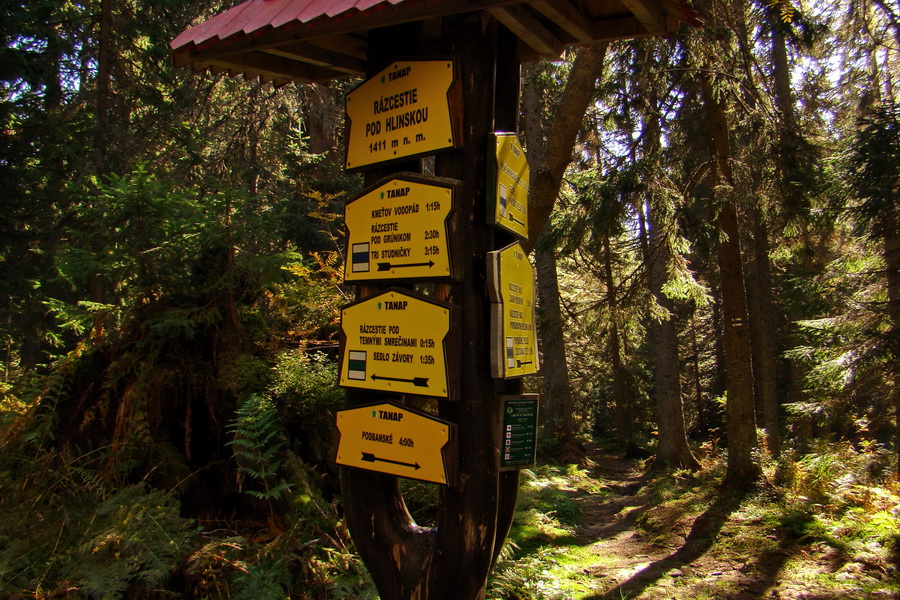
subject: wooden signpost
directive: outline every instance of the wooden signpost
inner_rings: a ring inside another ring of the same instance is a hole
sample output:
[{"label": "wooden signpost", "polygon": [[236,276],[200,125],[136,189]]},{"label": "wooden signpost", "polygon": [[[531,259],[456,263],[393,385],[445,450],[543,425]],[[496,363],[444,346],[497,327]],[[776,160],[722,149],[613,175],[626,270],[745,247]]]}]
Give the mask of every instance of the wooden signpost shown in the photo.
[{"label": "wooden signpost", "polygon": [[[523,150],[513,132],[517,129],[519,59],[557,58],[566,46],[670,32],[694,16],[680,0],[587,0],[562,7],[545,2],[514,4],[500,0],[416,2],[405,0],[327,0],[311,3],[288,0],[248,0],[181,34],[172,43],[176,65],[262,78],[280,84],[365,76],[365,81],[346,96],[346,170],[363,172],[368,190],[346,205],[347,238],[345,282],[357,285],[357,301],[342,310],[340,384],[346,388],[347,408],[336,415],[344,517],[382,600],[483,600],[488,574],[500,554],[515,512],[519,469],[533,464],[538,408],[537,397],[522,394],[521,376],[538,372],[539,360],[534,319],[534,277],[530,262],[517,241],[527,239],[529,171]],[[397,477],[416,478],[442,486],[436,527],[421,528],[407,511]],[[429,157],[429,176],[405,172],[426,170],[417,157]]]}]

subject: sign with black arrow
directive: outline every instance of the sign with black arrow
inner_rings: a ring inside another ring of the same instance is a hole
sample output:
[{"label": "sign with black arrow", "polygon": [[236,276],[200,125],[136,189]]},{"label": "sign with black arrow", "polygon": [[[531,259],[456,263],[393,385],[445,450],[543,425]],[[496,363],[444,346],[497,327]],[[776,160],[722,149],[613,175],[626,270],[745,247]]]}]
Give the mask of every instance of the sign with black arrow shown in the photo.
[{"label": "sign with black arrow", "polygon": [[346,204],[345,221],[348,231],[347,259],[345,263],[345,282],[372,282],[407,279],[453,279],[456,272],[453,240],[455,230],[453,218],[454,196],[459,181],[407,173],[401,173],[385,179]]},{"label": "sign with black arrow", "polygon": [[452,484],[456,466],[455,453],[455,425],[426,414],[394,403],[381,403],[337,412],[337,427],[340,435],[336,457],[337,464],[441,484]]},{"label": "sign with black arrow", "polygon": [[522,147],[514,133],[494,133],[489,140],[489,152],[488,169],[489,185],[488,222],[496,227],[507,230],[522,239],[528,239],[528,194],[530,182],[530,169]]},{"label": "sign with black arrow", "polygon": [[458,345],[451,325],[456,308],[451,305],[401,289],[392,288],[375,296],[346,306],[341,313],[341,330],[342,334],[340,386],[404,394],[411,394],[454,399],[459,362],[456,358]]}]

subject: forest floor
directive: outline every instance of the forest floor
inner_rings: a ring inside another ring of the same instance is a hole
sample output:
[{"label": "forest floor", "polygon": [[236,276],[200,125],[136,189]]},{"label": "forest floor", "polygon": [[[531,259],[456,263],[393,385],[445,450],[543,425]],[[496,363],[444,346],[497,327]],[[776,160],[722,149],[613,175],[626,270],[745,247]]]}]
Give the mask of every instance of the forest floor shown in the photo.
[{"label": "forest floor", "polygon": [[[796,600],[861,600],[900,598],[897,552],[875,536],[847,530],[844,524],[817,518],[814,511],[829,509],[818,504],[812,512],[786,498],[783,492],[768,484],[748,493],[723,492],[714,467],[697,476],[686,472],[646,473],[642,461],[624,459],[607,447],[597,446],[588,449],[593,466],[586,469],[546,467],[523,477],[523,501],[511,537],[520,550],[519,569],[523,573],[522,561],[530,561],[522,576],[531,578],[529,594],[520,597],[587,600],[740,600],[763,599]],[[510,577],[498,576],[508,595],[514,587]]]}]

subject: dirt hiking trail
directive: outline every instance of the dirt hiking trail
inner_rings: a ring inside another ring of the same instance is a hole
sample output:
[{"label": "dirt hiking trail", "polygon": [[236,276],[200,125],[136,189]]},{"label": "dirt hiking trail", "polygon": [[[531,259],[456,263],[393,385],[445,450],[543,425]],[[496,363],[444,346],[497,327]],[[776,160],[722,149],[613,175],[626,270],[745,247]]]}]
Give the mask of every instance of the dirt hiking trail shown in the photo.
[{"label": "dirt hiking trail", "polygon": [[582,524],[575,541],[590,553],[579,565],[580,575],[568,574],[580,584],[573,590],[576,598],[587,600],[745,600],[757,599],[788,600],[866,600],[899,598],[896,584],[889,584],[898,573],[891,565],[866,563],[865,558],[848,556],[823,543],[793,539],[779,531],[750,499],[752,494],[729,493],[707,483],[694,486],[682,484],[680,492],[653,484],[653,474],[644,474],[641,461],[625,459],[608,447],[590,447],[589,458],[596,464],[591,473],[603,483],[607,494],[578,493],[574,498],[582,510]]}]

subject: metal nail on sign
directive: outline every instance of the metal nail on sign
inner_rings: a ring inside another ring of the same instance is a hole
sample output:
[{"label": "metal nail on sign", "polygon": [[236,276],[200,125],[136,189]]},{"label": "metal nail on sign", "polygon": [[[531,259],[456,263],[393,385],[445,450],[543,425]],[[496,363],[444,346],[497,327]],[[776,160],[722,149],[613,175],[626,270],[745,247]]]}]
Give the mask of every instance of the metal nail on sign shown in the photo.
[{"label": "metal nail on sign", "polygon": [[395,62],[348,94],[346,98],[346,113],[348,126],[346,164],[346,170],[354,170],[373,165],[430,154],[456,146],[452,94],[454,79],[454,65],[451,60]]}]

